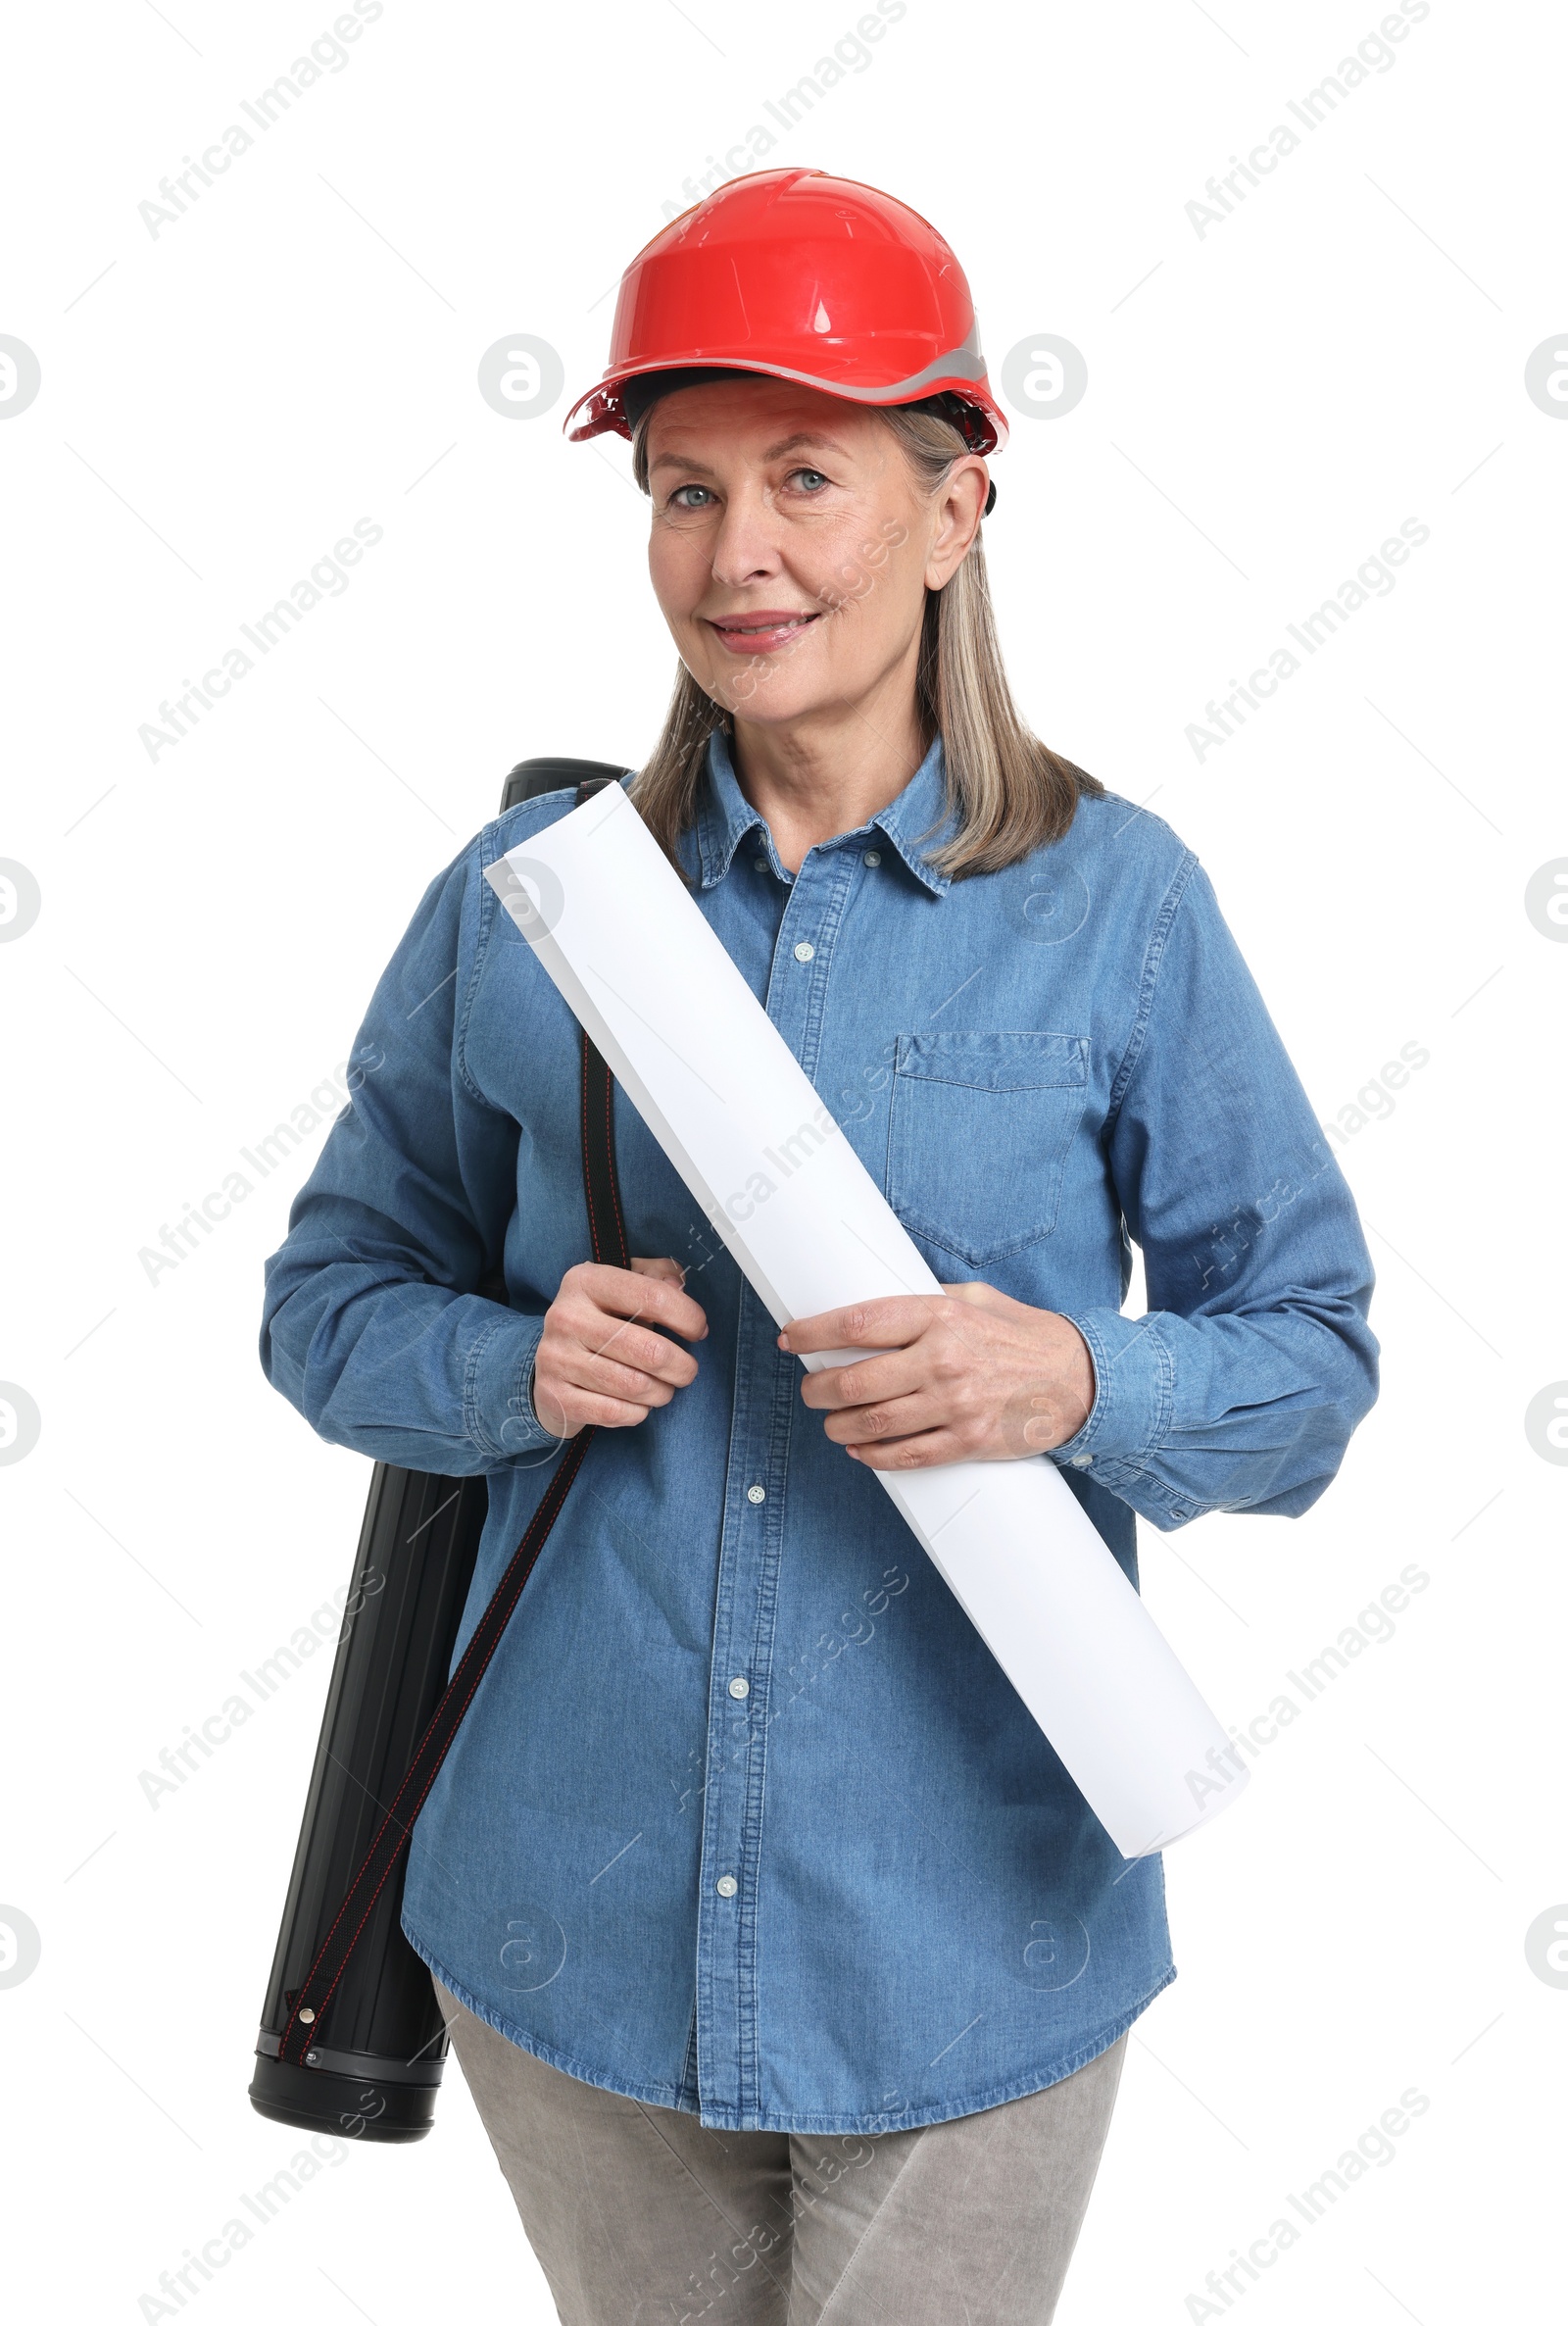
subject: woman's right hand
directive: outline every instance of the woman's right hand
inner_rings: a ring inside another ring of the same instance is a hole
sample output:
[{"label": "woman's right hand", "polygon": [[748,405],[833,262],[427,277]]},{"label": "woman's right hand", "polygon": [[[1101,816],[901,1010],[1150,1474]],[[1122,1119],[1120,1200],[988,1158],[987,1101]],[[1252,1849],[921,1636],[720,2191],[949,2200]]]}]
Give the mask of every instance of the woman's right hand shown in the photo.
[{"label": "woman's right hand", "polygon": [[564,1439],[586,1425],[615,1428],[635,1425],[696,1377],[697,1360],[664,1336],[670,1332],[692,1341],[708,1336],[705,1312],[682,1289],[685,1271],[671,1259],[633,1259],[629,1269],[586,1262],[567,1270],[546,1314],[531,1383],[532,1408],[542,1427]]}]

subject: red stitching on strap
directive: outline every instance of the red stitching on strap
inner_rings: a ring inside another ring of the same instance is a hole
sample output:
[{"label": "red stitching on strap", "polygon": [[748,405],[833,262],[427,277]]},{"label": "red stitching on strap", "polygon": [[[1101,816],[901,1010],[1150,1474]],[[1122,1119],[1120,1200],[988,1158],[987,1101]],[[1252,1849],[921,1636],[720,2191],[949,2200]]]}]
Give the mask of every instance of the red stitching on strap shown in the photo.
[{"label": "red stitching on strap", "polygon": [[[509,1569],[425,1730],[425,1739],[441,1720],[452,1694],[464,1681],[464,1666],[482,1646],[487,1622],[506,1591],[508,1602],[468,1685],[456,1718],[423,1785],[399,1844],[391,1855],[350,1939],[331,1984],[314,2006],[318,2020],[335,1991],[381,1890],[411,1838],[413,1825],[438,1773],[474,1693],[494,1654],[594,1433],[591,1427],[581,1432],[554,1479],[510,1563]],[[344,1917],[391,1824],[400,1823],[398,1808],[405,1792],[418,1774],[423,1740],[370,1846],[299,1992],[280,2040],[279,2059],[283,2058],[301,2007],[311,2003],[313,1984]],[[508,1589],[512,1575],[536,1534],[531,1553],[514,1585]],[[307,2044],[320,2039],[313,2032]]]}]

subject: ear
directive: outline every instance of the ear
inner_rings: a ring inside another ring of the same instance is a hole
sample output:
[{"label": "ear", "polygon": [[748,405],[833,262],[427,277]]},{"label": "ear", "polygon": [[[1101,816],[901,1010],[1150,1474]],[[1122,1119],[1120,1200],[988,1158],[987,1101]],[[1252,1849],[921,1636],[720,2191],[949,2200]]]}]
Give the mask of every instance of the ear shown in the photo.
[{"label": "ear", "polygon": [[937,495],[933,511],[933,527],[924,577],[928,589],[941,590],[960,564],[977,537],[989,488],[989,472],[983,458],[970,454],[956,460]]}]

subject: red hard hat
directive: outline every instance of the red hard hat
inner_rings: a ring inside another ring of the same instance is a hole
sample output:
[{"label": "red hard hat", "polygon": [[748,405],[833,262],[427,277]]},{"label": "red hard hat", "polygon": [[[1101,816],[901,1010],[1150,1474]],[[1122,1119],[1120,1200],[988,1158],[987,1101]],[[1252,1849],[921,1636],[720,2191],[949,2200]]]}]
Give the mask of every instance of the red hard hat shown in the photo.
[{"label": "red hard hat", "polygon": [[1005,444],[1008,427],[987,379],[969,287],[951,246],[920,215],[878,189],[815,170],[765,171],[732,180],[670,223],[640,252],[622,275],[606,373],[566,415],[565,432],[575,441],[609,430],[631,436],[620,390],[633,375],[698,368],[759,372],[799,382],[865,406],[900,405],[950,392],[972,450],[983,454]]}]

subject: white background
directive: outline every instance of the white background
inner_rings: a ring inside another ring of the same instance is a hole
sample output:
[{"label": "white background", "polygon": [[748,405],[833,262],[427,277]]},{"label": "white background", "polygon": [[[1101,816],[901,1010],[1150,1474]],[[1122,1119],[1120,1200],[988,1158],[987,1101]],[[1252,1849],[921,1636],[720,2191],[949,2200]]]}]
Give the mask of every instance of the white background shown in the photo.
[{"label": "white background", "polygon": [[[969,270],[991,365],[1043,331],[1083,350],[1090,389],[1073,413],[1018,416],[987,545],[1013,680],[1039,731],[1196,846],[1326,1123],[1409,1041],[1431,1060],[1342,1150],[1376,1258],[1385,1388],[1326,1497],[1298,1522],[1221,1516],[1142,1543],[1148,1601],[1221,1715],[1245,1724],[1411,1561],[1428,1588],[1261,1756],[1243,1803],[1166,1863],[1179,1980],[1140,2021],[1060,2326],[1169,2321],[1412,2085],[1430,2108],[1234,2307],[1277,2324],[1541,2317],[1559,2301],[1561,2056],[1568,1997],[1526,1961],[1526,1929],[1568,1895],[1558,1765],[1564,1470],[1527,1441],[1525,1408],[1568,1371],[1559,1179],[1565,948],[1526,916],[1529,875],[1568,852],[1560,690],[1564,420],[1525,394],[1526,358],[1565,325],[1560,193],[1564,22],[1554,11],[1442,1],[1312,134],[1286,110],[1378,25],[1375,0],[1284,10],[1248,0],[974,10],[908,0],[906,16],[769,155],[882,184],[935,220]],[[427,881],[493,812],[509,765],[546,750],[637,763],[653,740],[674,663],[641,566],[645,515],[620,441],[566,445],[560,418],[503,419],[476,392],[479,356],[509,332],[548,341],[576,394],[602,368],[618,272],[705,172],[856,23],[855,0],[747,13],[647,0],[535,11],[397,1],[187,213],[151,235],[137,208],[330,25],[333,7],[93,0],[14,23],[3,154],[10,257],[0,325],[40,359],[39,396],[0,425],[12,681],[0,850],[37,878],[42,912],[0,955],[10,1136],[0,1375],[37,1403],[39,1443],[0,1472],[9,1640],[2,1899],[41,1932],[38,1968],[1,1993],[14,2315],[121,2320],[303,2145],[248,2108],[250,2053],[328,1676],[324,1653],[154,1809],[137,1777],[348,1578],[370,1465],[316,1440],[256,1364],[261,1270],[320,1136],[154,1285],[137,1258],[345,1057],[373,982]],[[455,2066],[426,2143],[358,2151],[311,2183],[188,2306],[209,2321],[550,2317],[544,2288]],[[1431,539],[1239,733],[1199,762],[1183,732],[1410,517]],[[384,539],[185,739],[150,758],[137,731],[363,517]],[[1184,207],[1281,122],[1302,146],[1200,236]]]}]

